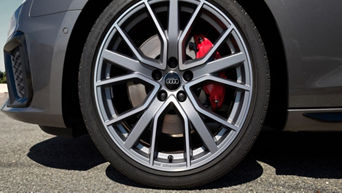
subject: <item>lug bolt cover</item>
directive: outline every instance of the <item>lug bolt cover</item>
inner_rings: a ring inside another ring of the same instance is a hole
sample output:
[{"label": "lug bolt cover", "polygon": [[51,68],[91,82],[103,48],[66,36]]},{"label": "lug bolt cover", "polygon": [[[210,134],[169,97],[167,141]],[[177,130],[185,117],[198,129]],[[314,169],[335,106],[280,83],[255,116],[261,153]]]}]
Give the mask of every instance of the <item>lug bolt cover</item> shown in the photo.
[{"label": "lug bolt cover", "polygon": [[185,101],[187,97],[185,92],[183,91],[181,91],[177,94],[177,98],[180,102],[184,102]]},{"label": "lug bolt cover", "polygon": [[191,71],[188,71],[184,72],[183,76],[184,80],[188,81],[188,82],[192,80],[193,78],[193,73]]},{"label": "lug bolt cover", "polygon": [[168,66],[171,68],[176,68],[178,65],[178,60],[176,58],[172,57],[170,58],[169,58],[168,62]]},{"label": "lug bolt cover", "polygon": [[165,101],[167,99],[167,95],[166,91],[163,90],[159,92],[158,95],[158,99],[161,101]]},{"label": "lug bolt cover", "polygon": [[152,73],[152,76],[154,80],[160,80],[162,77],[162,72],[158,70],[154,70]]}]

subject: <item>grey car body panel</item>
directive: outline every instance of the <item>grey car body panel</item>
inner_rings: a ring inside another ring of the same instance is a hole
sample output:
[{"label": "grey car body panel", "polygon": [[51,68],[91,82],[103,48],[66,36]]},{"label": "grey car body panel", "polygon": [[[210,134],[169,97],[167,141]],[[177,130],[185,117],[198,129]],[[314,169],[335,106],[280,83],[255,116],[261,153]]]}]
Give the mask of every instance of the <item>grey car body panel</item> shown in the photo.
[{"label": "grey car body panel", "polygon": [[[4,104],[3,110],[5,113],[14,118],[23,121],[47,126],[58,127],[65,127],[65,125],[62,114],[62,80],[64,61],[66,50],[72,29],[81,11],[79,10],[66,11],[60,12],[61,9],[53,14],[49,14],[38,17],[31,17],[29,16],[31,9],[31,0],[25,2],[18,20],[18,25],[17,30],[24,32],[26,41],[32,79],[33,97],[30,106],[27,108],[11,108]],[[55,11],[51,10],[49,11],[52,13]],[[68,34],[64,29],[67,29]]]},{"label": "grey car body panel", "polygon": [[[340,8],[342,4],[341,0],[329,0],[328,4],[318,0],[291,1],[287,0],[265,0],[277,23],[284,46],[288,72],[289,84],[289,114],[286,129],[291,131],[306,130],[316,130],[330,128],[334,130],[341,128],[341,123],[324,123],[302,116],[307,112],[335,112],[334,107],[342,107],[342,39],[338,37],[342,34],[342,24]],[[17,30],[24,31],[27,43],[34,92],[31,104],[28,108],[10,108],[5,104],[2,109],[5,113],[14,118],[23,121],[51,127],[65,127],[62,112],[62,80],[65,55],[71,33],[79,15],[88,0],[28,0],[23,7]],[[314,128],[312,123],[317,124]]]},{"label": "grey car body panel", "polygon": [[74,10],[80,10],[84,7],[88,0],[32,0],[32,2],[29,15],[32,17],[36,17],[46,15],[62,12]]},{"label": "grey car body panel", "polygon": [[341,10],[342,4],[341,0],[331,0],[327,1],[315,0],[303,0],[299,1],[285,0],[265,0],[275,18],[279,28],[283,42],[286,54],[289,83],[289,108],[312,108],[316,107],[321,108],[338,107],[342,107],[342,38],[340,38],[342,33],[342,14]]}]

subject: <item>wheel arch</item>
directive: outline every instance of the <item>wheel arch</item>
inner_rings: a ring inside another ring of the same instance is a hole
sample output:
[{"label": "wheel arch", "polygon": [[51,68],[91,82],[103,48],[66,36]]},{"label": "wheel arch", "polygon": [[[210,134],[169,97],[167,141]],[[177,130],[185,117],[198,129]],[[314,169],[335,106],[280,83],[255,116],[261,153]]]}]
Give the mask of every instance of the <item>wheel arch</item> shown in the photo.
[{"label": "wheel arch", "polygon": [[64,64],[63,74],[62,89],[62,106],[63,118],[66,126],[72,129],[72,135],[76,137],[81,135],[87,133],[80,108],[79,102],[78,91],[78,72],[79,68],[80,60],[85,42],[92,27],[101,13],[112,0],[104,0],[100,1],[92,0],[88,0],[83,9],[76,22],[71,35],[70,40],[68,44],[66,52],[66,56]]},{"label": "wheel arch", "polygon": [[275,19],[270,9],[264,0],[236,0],[246,11],[253,21],[257,28],[260,34],[265,46],[266,51],[268,56],[270,71],[271,81],[271,85],[270,100],[266,118],[265,123],[266,128],[274,130],[282,130],[286,123],[287,119],[288,99],[289,95],[288,80],[288,75],[287,62],[282,37]]}]

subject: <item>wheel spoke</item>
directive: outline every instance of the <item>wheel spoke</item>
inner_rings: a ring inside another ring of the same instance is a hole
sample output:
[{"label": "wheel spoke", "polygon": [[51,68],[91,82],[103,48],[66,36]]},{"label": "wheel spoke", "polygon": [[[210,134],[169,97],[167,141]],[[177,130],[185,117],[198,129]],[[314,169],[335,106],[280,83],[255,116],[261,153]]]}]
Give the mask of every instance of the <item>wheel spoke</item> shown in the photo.
[{"label": "wheel spoke", "polygon": [[156,114],[154,118],[153,123],[152,137],[150,151],[150,165],[153,165],[155,153],[156,137],[157,130],[158,126],[158,120],[160,116],[171,103],[173,103],[178,110],[182,117],[184,122],[185,136],[185,158],[187,163],[187,167],[190,167],[191,165],[190,154],[190,143],[189,128],[188,119],[186,115],[181,107],[178,102],[176,98],[173,95],[168,98],[168,99],[160,108]]},{"label": "wheel spoke", "polygon": [[252,88],[248,85],[236,82],[226,79],[221,78],[211,75],[205,75],[192,81],[185,85],[186,90],[189,90],[190,92],[190,87],[194,87],[193,86],[206,81],[212,81],[224,84],[228,86],[232,87],[245,91],[250,91],[251,89]]},{"label": "wheel spoke", "polygon": [[170,0],[169,11],[168,33],[168,58],[173,57],[178,58],[178,47],[179,27],[179,11],[178,0]]},{"label": "wheel spoke", "polygon": [[150,165],[153,165],[155,153],[156,135],[158,127],[158,122],[161,115],[165,110],[170,103],[170,97],[160,108],[154,117],[153,123],[152,136],[150,150]]},{"label": "wheel spoke", "polygon": [[102,54],[102,57],[107,60],[121,67],[133,72],[138,72],[146,76],[150,77],[153,71],[145,67],[138,61],[127,57],[112,51],[105,49]]},{"label": "wheel spoke", "polygon": [[251,90],[250,86],[243,84],[239,83],[229,80],[221,78],[214,76],[209,75],[208,77],[207,75],[207,80],[211,80],[215,82],[221,83],[229,86],[232,87],[242,90],[246,91],[250,91]]},{"label": "wheel spoke", "polygon": [[197,60],[193,62],[183,65],[182,66],[182,70],[184,70],[198,66],[205,64],[213,55],[222,44],[227,38],[232,31],[233,30],[233,26],[230,26],[220,37],[214,45],[206,55],[205,57],[199,60]]},{"label": "wheel spoke", "polygon": [[196,19],[202,8],[204,4],[204,0],[201,0],[199,4],[194,12],[191,17],[185,28],[182,33],[179,39],[178,46],[178,51],[179,57],[178,55],[179,61],[179,67],[181,70],[185,70],[183,68],[185,67],[183,63],[184,63],[183,59],[183,55],[184,41],[187,37],[189,34],[194,22]]},{"label": "wheel spoke", "polygon": [[159,110],[163,103],[156,98],[155,98],[147,109],[143,114],[135,125],[131,132],[127,138],[124,145],[125,145],[125,147],[129,149],[133,147],[133,146],[138,140],[143,132],[154,117],[157,111]]},{"label": "wheel spoke", "polygon": [[138,48],[137,49],[133,42],[125,32],[116,24],[115,23],[115,27],[119,33],[131,50],[140,62],[151,66],[157,68],[161,69],[165,69],[166,65],[163,64],[165,63],[159,63],[151,59],[150,59],[143,57]]},{"label": "wheel spoke", "polygon": [[188,118],[186,114],[183,110],[181,106],[178,101],[174,97],[174,104],[175,106],[178,110],[182,117],[184,122],[185,138],[185,156],[187,164],[187,167],[190,167],[191,165],[191,160],[190,155],[191,157],[191,150],[192,152],[190,145],[190,134]]},{"label": "wheel spoke", "polygon": [[183,115],[185,131],[185,146],[186,150],[185,155],[187,163],[187,167],[190,167],[191,165],[191,156],[190,158],[191,154],[190,141],[190,136],[189,125],[187,117]]},{"label": "wheel spoke", "polygon": [[132,73],[134,74],[130,74],[117,77],[104,80],[97,81],[96,84],[97,88],[98,86],[111,85],[118,84],[124,81],[125,81],[129,80],[134,79],[136,78],[136,74]]},{"label": "wheel spoke", "polygon": [[146,77],[145,76],[138,73],[131,73],[131,74],[120,76],[104,80],[100,80],[95,83],[96,88],[97,87],[111,84],[113,85],[118,84],[122,82],[134,79],[139,79],[155,87],[156,88],[160,86],[157,82],[155,82],[152,80]]},{"label": "wheel spoke", "polygon": [[[125,119],[138,113],[144,110],[148,107],[158,91],[160,87],[160,85],[159,84],[149,80],[150,79],[146,78],[145,77],[138,74],[133,74],[129,75],[124,76],[126,77],[130,76],[131,77],[126,79],[126,80],[130,79],[135,78],[148,82],[154,87],[153,89],[145,101],[143,105],[140,106],[122,114],[118,116],[117,115],[113,115],[113,118],[104,122],[108,126]],[[99,86],[105,85],[103,82],[107,83],[105,82],[107,81],[102,81],[96,84]],[[110,81],[112,83],[113,79],[109,79],[108,81],[108,85]]]},{"label": "wheel spoke", "polygon": [[[153,127],[151,140],[150,153],[150,165],[153,165],[155,153],[156,136],[158,124],[158,120],[160,116],[160,110],[156,115],[153,122]],[[163,109],[164,110],[162,106],[161,109]]]},{"label": "wheel spoke", "polygon": [[195,109],[191,103],[188,99],[182,103],[182,107],[188,118],[190,120],[194,127],[197,132],[201,138],[205,145],[211,153],[215,153],[218,149],[218,148],[211,134],[204,123],[200,116]]},{"label": "wheel spoke", "polygon": [[235,54],[224,58],[218,59],[214,61],[208,63],[208,64],[200,66],[196,69],[193,70],[194,78],[195,79],[196,79],[205,74],[209,74],[223,70],[237,65],[245,61],[246,59],[246,57],[244,53],[240,52],[240,53]]},{"label": "wheel spoke", "polygon": [[165,69],[166,68],[167,54],[167,45],[168,47],[167,39],[165,35],[164,31],[161,26],[157,18],[148,2],[148,0],[144,0],[144,3],[155,25],[158,31],[160,37],[162,41],[162,45],[163,47],[161,53],[162,60],[161,69]]},{"label": "wheel spoke", "polygon": [[[213,113],[206,110],[199,106],[197,102],[192,93],[190,88],[194,85],[199,84],[197,83],[196,83],[192,85],[189,84],[185,85],[185,90],[191,102],[196,110],[202,114],[227,127],[234,131],[239,131],[239,127],[233,124],[227,120],[220,117],[219,117]],[[204,81],[199,81],[202,82]]]}]

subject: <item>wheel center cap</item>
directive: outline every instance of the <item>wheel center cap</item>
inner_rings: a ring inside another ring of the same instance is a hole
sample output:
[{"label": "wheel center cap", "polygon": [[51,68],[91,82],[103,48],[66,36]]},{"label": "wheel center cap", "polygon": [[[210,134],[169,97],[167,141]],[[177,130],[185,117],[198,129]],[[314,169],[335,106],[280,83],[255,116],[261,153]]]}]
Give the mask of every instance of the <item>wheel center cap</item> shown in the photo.
[{"label": "wheel center cap", "polygon": [[179,88],[181,84],[181,82],[180,78],[178,74],[174,72],[171,72],[167,74],[165,78],[165,83],[166,87],[170,90],[175,90]]}]

